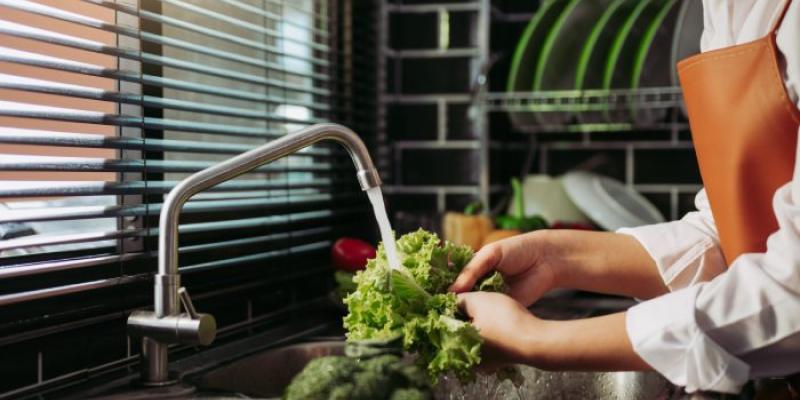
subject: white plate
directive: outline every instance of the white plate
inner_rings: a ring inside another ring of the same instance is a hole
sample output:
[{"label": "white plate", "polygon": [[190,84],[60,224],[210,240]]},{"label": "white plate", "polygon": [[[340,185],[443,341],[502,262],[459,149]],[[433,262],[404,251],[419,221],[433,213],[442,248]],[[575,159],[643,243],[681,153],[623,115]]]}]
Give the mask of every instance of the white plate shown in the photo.
[{"label": "white plate", "polygon": [[633,189],[614,179],[593,173],[580,171],[567,173],[563,179],[564,188],[572,201],[599,226],[609,231],[613,231],[625,227],[632,227],[664,222],[665,220],[658,210],[644,197]]},{"label": "white plate", "polygon": [[[522,183],[523,196],[524,202],[524,214],[527,216],[540,215],[551,224],[557,221],[566,222],[590,222],[588,217],[571,201],[564,188],[561,178],[554,178],[547,175],[539,174],[527,176]],[[507,213],[512,216],[515,213],[513,201],[509,205]]]}]

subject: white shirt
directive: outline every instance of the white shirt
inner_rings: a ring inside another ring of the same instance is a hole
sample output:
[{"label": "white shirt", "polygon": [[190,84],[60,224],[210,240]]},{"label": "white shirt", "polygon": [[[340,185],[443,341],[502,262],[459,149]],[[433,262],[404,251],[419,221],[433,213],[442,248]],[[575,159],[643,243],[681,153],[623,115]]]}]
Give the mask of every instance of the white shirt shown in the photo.
[{"label": "white shirt", "polygon": [[[634,236],[652,256],[671,293],[638,304],[628,311],[626,325],[635,350],[651,366],[675,384],[685,387],[688,392],[704,390],[734,393],[750,378],[787,375],[800,371],[800,163],[795,162],[793,180],[780,187],[773,196],[773,208],[780,228],[767,239],[767,252],[742,254],[727,269],[720,249],[717,232],[705,192],[701,191],[696,198],[697,209],[678,221],[619,231]],[[703,0],[705,25],[700,48],[705,51],[748,42],[764,36],[777,18],[784,3],[780,0]],[[784,60],[784,80],[793,100],[797,103],[800,90],[800,0],[796,0],[790,5],[777,36],[777,43]]]}]

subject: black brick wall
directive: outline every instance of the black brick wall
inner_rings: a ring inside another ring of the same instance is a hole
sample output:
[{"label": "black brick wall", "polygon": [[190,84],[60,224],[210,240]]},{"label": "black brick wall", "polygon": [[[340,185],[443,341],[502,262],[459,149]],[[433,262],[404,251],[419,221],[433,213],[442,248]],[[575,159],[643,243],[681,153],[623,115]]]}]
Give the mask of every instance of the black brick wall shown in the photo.
[{"label": "black brick wall", "polygon": [[[576,168],[592,170],[630,184],[650,199],[667,219],[677,218],[694,208],[693,198],[701,183],[689,132],[685,128],[676,131],[667,128],[660,130],[584,133],[536,133],[530,172],[558,175]],[[404,149],[398,152],[400,165],[393,166],[399,177],[395,184],[427,185],[433,191],[440,185],[474,185],[479,174],[488,167],[493,190],[490,197],[493,204],[503,200],[510,177],[520,174],[528,154],[529,136],[515,129],[506,113],[488,113],[488,140],[491,146],[488,165],[481,165],[470,150],[452,148],[435,150]],[[391,140],[412,141],[430,141],[438,139],[437,132],[442,123],[446,126],[446,140],[475,140],[482,134],[471,125],[469,103],[447,103],[444,123],[435,103],[410,105],[388,105],[388,129]],[[389,94],[416,94],[465,93],[467,79],[468,63],[466,59],[449,58],[420,60],[389,60]],[[520,35],[537,6],[537,2],[497,1],[491,1],[494,10],[490,34],[491,53],[499,56],[489,72],[489,91],[504,92],[512,53]],[[397,49],[428,49],[437,47],[435,13],[411,13],[392,16],[388,42]],[[442,200],[434,192],[389,195],[391,211],[417,215],[424,221],[435,217],[443,210],[459,210],[476,198],[469,194],[445,194]],[[467,14],[450,13],[450,42],[463,47],[473,45],[475,29],[463,28],[476,21]],[[434,1],[415,0],[390,2],[396,4],[420,4]],[[664,121],[686,122],[682,116],[669,114]]]}]

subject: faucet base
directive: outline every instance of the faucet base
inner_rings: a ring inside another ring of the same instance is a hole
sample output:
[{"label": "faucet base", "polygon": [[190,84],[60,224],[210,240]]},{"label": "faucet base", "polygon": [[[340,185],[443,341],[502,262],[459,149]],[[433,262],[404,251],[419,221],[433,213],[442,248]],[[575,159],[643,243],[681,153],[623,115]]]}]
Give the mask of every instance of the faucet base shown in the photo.
[{"label": "faucet base", "polygon": [[137,382],[137,386],[152,388],[164,387],[171,386],[187,386],[185,385],[178,385],[179,381],[177,378],[171,377],[170,378],[162,381],[148,381],[140,380]]},{"label": "faucet base", "polygon": [[148,337],[142,337],[142,351],[140,357],[141,378],[139,383],[143,386],[158,387],[171,385],[178,381],[169,372],[167,359],[168,345]]},{"label": "faucet base", "polygon": [[179,384],[177,379],[167,379],[167,380],[159,382],[150,382],[140,381],[138,382],[138,386],[149,387],[162,387],[175,385]]},{"label": "faucet base", "polygon": [[123,393],[113,394],[99,398],[103,400],[135,400],[158,399],[179,399],[190,398],[198,391],[195,386],[183,383],[178,383],[168,386],[143,386],[139,381],[134,387]]}]

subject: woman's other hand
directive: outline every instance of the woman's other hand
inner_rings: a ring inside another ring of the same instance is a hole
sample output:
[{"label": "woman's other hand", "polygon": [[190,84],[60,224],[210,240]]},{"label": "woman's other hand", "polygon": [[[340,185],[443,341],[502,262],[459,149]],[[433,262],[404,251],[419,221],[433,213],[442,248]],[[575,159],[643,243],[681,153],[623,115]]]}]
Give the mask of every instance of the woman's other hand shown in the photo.
[{"label": "woman's other hand", "polygon": [[450,289],[457,293],[469,292],[479,279],[495,269],[502,274],[510,288],[509,295],[524,306],[529,306],[550,290],[557,288],[568,288],[635,297],[642,299],[652,298],[668,291],[652,258],[633,236],[607,232],[593,232],[574,230],[539,230],[492,243],[480,249],[472,260],[463,270]]},{"label": "woman's other hand", "polygon": [[544,322],[537,318],[518,302],[504,294],[487,292],[470,292],[457,295],[460,309],[471,318],[471,322],[479,331],[484,340],[481,357],[481,368],[490,370],[503,365],[518,363],[529,363],[533,346],[530,338],[537,333],[537,325]]},{"label": "woman's other hand", "polygon": [[523,305],[528,306],[532,304],[548,291],[555,287],[556,279],[555,274],[550,264],[543,262],[547,248],[541,239],[542,231],[538,231],[520,235],[489,244],[480,249],[472,260],[463,270],[451,287],[452,292],[460,293],[470,291],[479,279],[494,270],[500,271],[509,286],[509,295]]},{"label": "woman's other hand", "polygon": [[458,294],[459,306],[471,319],[472,324],[477,328],[484,340],[481,357],[481,368],[487,370],[510,364],[529,364],[541,369],[552,370],[616,371],[625,370],[649,370],[650,368],[634,351],[625,327],[625,312],[584,319],[563,321],[550,321],[537,318],[515,300],[503,294],[486,292],[470,292]]}]

